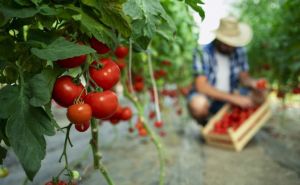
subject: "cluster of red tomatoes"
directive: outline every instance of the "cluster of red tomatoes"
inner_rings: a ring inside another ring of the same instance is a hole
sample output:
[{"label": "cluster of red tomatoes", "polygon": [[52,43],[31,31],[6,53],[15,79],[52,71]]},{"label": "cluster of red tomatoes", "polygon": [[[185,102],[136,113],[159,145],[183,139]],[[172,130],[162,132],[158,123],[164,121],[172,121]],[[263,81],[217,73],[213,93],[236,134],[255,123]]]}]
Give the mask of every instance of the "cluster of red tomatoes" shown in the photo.
[{"label": "cluster of red tomatoes", "polygon": [[[53,88],[52,97],[60,106],[68,108],[67,112],[67,116],[70,121],[75,124],[75,128],[79,131],[84,131],[88,129],[90,125],[90,120],[92,117],[104,120],[110,120],[114,125],[121,120],[129,120],[133,114],[129,107],[122,108],[119,104],[117,95],[111,89],[119,82],[121,74],[119,66],[110,58],[102,58],[90,64],[88,71],[90,83],[95,90],[88,93],[82,84],[79,79],[75,79],[70,76],[66,75],[59,77],[56,81]],[[83,64],[88,56],[85,55],[75,57],[57,61],[57,64],[62,67],[67,69],[77,67]],[[95,49],[100,54],[106,54],[111,50],[107,46],[94,38],[90,40],[91,47]],[[124,59],[128,53],[128,48],[123,46],[118,46],[114,52],[115,56],[119,59]],[[103,91],[97,91],[100,87]]]},{"label": "cluster of red tomatoes", "polygon": [[256,110],[258,108],[247,108],[243,109],[239,107],[235,106],[232,106],[231,108],[231,112],[227,113],[225,113],[221,119],[217,122],[215,123],[214,128],[212,131],[213,133],[222,134],[226,134],[228,128],[232,128],[234,131],[238,129]]},{"label": "cluster of red tomatoes", "polygon": [[[139,136],[144,137],[146,137],[148,134],[148,132],[146,128],[145,128],[143,123],[141,119],[139,118],[136,123],[135,126],[136,130],[137,129]],[[163,127],[163,122],[161,121],[155,121],[154,123],[154,127],[159,128],[159,129]],[[167,134],[162,130],[160,132],[159,130],[159,134],[162,138],[163,137]],[[149,113],[152,114],[152,118],[153,120],[155,116],[155,112],[153,111],[152,111]],[[134,130],[134,128],[129,128],[129,132],[133,132]]]}]

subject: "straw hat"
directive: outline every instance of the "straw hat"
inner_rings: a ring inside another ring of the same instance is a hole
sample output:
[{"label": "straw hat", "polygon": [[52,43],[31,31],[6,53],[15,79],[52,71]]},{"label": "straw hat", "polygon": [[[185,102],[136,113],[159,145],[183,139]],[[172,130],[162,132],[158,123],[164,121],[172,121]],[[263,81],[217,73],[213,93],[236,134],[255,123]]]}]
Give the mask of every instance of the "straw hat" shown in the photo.
[{"label": "straw hat", "polygon": [[239,23],[237,19],[233,17],[231,17],[221,18],[219,27],[215,32],[216,38],[222,42],[230,46],[237,47],[245,46],[246,45],[251,41],[252,37],[252,30],[250,26],[245,23]]}]

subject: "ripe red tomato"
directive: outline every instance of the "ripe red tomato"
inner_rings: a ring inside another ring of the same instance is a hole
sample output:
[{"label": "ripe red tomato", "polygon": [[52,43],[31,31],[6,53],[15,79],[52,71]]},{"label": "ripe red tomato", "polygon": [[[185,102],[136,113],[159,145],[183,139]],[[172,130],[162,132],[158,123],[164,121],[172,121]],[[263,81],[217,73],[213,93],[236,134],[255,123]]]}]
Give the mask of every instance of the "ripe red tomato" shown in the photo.
[{"label": "ripe red tomato", "polygon": [[154,124],[155,127],[157,128],[161,128],[163,126],[163,122],[161,121],[156,121]]},{"label": "ripe red tomato", "polygon": [[90,39],[91,47],[96,50],[99,54],[104,54],[109,52],[110,50],[110,48],[105,44],[97,40],[97,39],[93,37]]},{"label": "ripe red tomato", "polygon": [[171,66],[172,64],[170,61],[166,60],[165,60],[161,62],[163,64],[161,65],[167,66]]},{"label": "ripe red tomato", "polygon": [[149,119],[154,119],[156,115],[155,111],[150,111],[149,114],[148,118],[149,116]]},{"label": "ripe red tomato", "polygon": [[120,58],[116,60],[116,63],[120,69],[121,70],[122,70],[126,67],[126,63],[124,59],[120,59]]},{"label": "ripe red tomato", "polygon": [[134,132],[134,128],[130,127],[129,126],[128,130],[130,133]]},{"label": "ripe red tomato", "polygon": [[260,90],[265,90],[267,87],[267,81],[265,79],[261,79],[257,81],[256,84],[256,88]]},{"label": "ripe red tomato", "polygon": [[68,107],[67,112],[67,116],[70,121],[75,124],[78,124],[86,122],[90,120],[92,116],[92,110],[89,104],[84,103],[82,104],[75,104]]},{"label": "ripe red tomato", "polygon": [[60,67],[65,68],[74,68],[79,66],[85,62],[87,56],[85,55],[80,55],[82,56],[78,56],[74,57],[61,60],[59,60],[56,62]]},{"label": "ripe red tomato", "polygon": [[98,92],[93,92],[86,95],[84,99],[84,102],[90,105],[92,109],[92,114],[95,118],[104,119],[109,117],[115,113],[118,107],[119,103],[118,104],[118,99],[115,93],[111,91],[107,90],[108,91]]},{"label": "ripe red tomato", "polygon": [[292,91],[293,94],[300,94],[300,87],[295,87]]},{"label": "ripe red tomato", "polygon": [[112,125],[117,125],[118,124],[120,120],[116,118],[110,118],[110,121]]},{"label": "ripe red tomato", "polygon": [[53,91],[52,93],[52,97],[60,106],[67,107],[73,105],[75,99],[79,97],[81,93],[81,97],[79,98],[84,98],[84,97],[86,94],[84,90],[84,86],[81,83],[77,84],[73,82],[73,78],[70,76],[62,76],[57,79],[54,85]]},{"label": "ripe red tomato", "polygon": [[119,104],[118,107],[114,114],[108,118],[111,120],[120,120],[121,119],[122,111],[123,113],[123,109]]},{"label": "ripe red tomato", "polygon": [[120,117],[122,120],[126,121],[130,119],[131,119],[132,115],[132,112],[130,108],[128,107],[124,107],[122,111],[122,113]]},{"label": "ripe red tomato", "polygon": [[135,82],[133,85],[133,87],[136,92],[140,92],[143,91],[144,87],[144,82]]},{"label": "ripe red tomato", "polygon": [[129,49],[127,47],[120,45],[119,45],[114,52],[114,54],[115,54],[117,58],[124,58],[128,55]]},{"label": "ripe red tomato", "polygon": [[139,130],[144,128],[143,123],[138,119],[137,123],[135,124],[135,128],[137,128]]},{"label": "ripe red tomato", "polygon": [[162,131],[160,131],[159,134],[161,137],[165,137],[166,136],[166,132]]},{"label": "ripe red tomato", "polygon": [[134,79],[134,82],[143,82],[144,80],[143,76],[139,75],[135,75],[133,79]]},{"label": "ripe red tomato", "polygon": [[[120,78],[120,70],[117,64],[115,64],[112,60],[107,58],[103,58],[99,63],[95,61],[92,64],[89,69],[89,72],[91,77],[97,84],[99,86],[105,90],[111,89],[119,80]],[[95,67],[100,64],[103,66],[98,69]]]},{"label": "ripe red tomato", "polygon": [[59,180],[56,182],[50,181],[45,184],[46,185],[66,185],[69,183]]},{"label": "ripe red tomato", "polygon": [[146,129],[144,128],[142,128],[138,130],[139,136],[144,137],[148,135],[146,134],[148,134]]},{"label": "ripe red tomato", "polygon": [[87,122],[75,124],[75,129],[80,132],[84,132],[90,127],[90,123],[88,120]]}]

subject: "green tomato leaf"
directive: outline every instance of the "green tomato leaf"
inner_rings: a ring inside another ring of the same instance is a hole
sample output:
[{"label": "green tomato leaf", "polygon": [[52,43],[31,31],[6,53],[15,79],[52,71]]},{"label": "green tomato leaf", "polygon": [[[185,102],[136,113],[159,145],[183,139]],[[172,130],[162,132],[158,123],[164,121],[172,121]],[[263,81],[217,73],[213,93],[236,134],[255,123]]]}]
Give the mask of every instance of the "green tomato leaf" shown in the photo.
[{"label": "green tomato leaf", "polygon": [[7,85],[1,89],[0,90],[0,105],[1,103],[0,110],[0,118],[7,119],[15,110],[18,105],[18,99],[15,97],[18,97],[19,89],[14,86]]},{"label": "green tomato leaf", "polygon": [[[6,127],[6,134],[12,147],[27,175],[30,180],[34,180],[33,179],[35,175],[41,167],[41,160],[44,159],[45,155],[46,144],[45,140],[44,135],[53,135],[55,131],[50,119],[45,111],[42,107],[34,107],[29,104],[29,100],[28,96],[30,93],[27,84],[24,84],[20,89],[16,86],[9,85],[5,87],[0,91],[0,97],[1,108],[6,109],[12,109],[10,113],[6,112],[6,117],[8,113],[9,116]],[[8,97],[8,94],[15,99],[14,101],[1,98],[3,96]],[[4,93],[3,89],[5,89]]]},{"label": "green tomato leaf", "polygon": [[14,0],[14,2],[15,2],[22,6],[30,6],[31,5],[31,1],[29,0]]},{"label": "green tomato leaf", "polygon": [[33,48],[32,47],[31,52],[38,57],[45,60],[56,61],[56,60],[69,58],[86,54],[94,53],[96,51],[91,48],[87,46],[81,45],[68,41],[62,37],[60,37],[54,41],[46,47],[42,49],[37,48]]},{"label": "green tomato leaf", "polygon": [[184,0],[186,4],[187,4],[193,9],[197,12],[198,12],[198,13],[203,20],[205,17],[205,13],[201,6],[203,4],[204,4],[202,0]]},{"label": "green tomato leaf", "polygon": [[134,36],[145,36],[151,38],[152,38],[157,30],[158,25],[162,24],[162,20],[167,23],[170,29],[174,31],[175,30],[175,26],[172,20],[167,14],[161,4],[159,0],[154,0],[150,1],[146,0],[129,0],[124,4],[123,9],[126,15],[129,15],[132,19],[132,26],[134,29]]},{"label": "green tomato leaf", "polygon": [[73,15],[73,19],[77,21],[80,21],[82,31],[91,37],[93,36],[98,40],[106,44],[111,48],[115,48],[113,47],[115,46],[117,41],[116,37],[111,30],[102,25],[102,24],[87,13],[79,10],[76,10],[81,14],[74,16]]},{"label": "green tomato leaf", "polygon": [[51,121],[55,128],[56,127],[58,129],[62,129],[60,127],[54,118],[53,114],[52,113],[51,108],[52,102],[51,101],[44,106],[45,110],[45,111],[50,119],[51,119]]},{"label": "green tomato leaf", "polygon": [[5,3],[0,3],[0,11],[4,16],[4,17],[8,19],[9,18],[14,18],[12,17],[19,18],[26,18],[31,17],[35,15],[39,12],[39,9],[34,7],[21,7],[10,5],[10,6],[3,4]]},{"label": "green tomato leaf", "polygon": [[30,105],[37,107],[42,106],[46,104],[51,100],[52,92],[53,87],[57,77],[58,76],[63,72],[61,71],[56,71],[48,69],[45,69],[40,73],[36,75],[31,79],[29,84],[31,93]]},{"label": "green tomato leaf", "polygon": [[98,14],[100,15],[99,18],[104,24],[113,28],[114,28],[120,32],[124,37],[128,37],[131,33],[131,29],[128,18],[127,18],[123,12],[122,7],[123,2],[124,4],[124,0],[82,0],[82,3],[86,5],[96,9]]}]

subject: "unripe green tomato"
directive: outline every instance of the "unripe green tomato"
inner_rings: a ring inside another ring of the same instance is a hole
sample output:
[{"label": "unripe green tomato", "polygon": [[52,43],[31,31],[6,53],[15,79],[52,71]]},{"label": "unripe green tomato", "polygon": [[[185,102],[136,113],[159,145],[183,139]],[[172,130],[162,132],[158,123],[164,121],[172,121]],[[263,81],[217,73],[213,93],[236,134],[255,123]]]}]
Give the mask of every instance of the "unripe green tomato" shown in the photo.
[{"label": "unripe green tomato", "polygon": [[73,180],[78,180],[80,177],[80,173],[76,170],[72,170],[71,172],[71,176]]},{"label": "unripe green tomato", "polygon": [[0,167],[0,178],[6,178],[4,177],[8,176],[9,172],[7,168],[5,167]]}]

